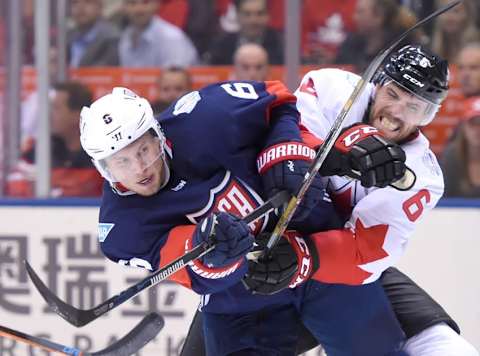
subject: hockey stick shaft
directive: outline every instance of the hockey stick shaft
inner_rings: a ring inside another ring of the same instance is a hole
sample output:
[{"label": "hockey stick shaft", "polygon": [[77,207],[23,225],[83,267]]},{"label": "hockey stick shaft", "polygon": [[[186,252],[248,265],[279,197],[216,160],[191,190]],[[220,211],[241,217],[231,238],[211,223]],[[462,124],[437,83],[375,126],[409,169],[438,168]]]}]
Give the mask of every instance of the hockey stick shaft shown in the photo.
[{"label": "hockey stick shaft", "polygon": [[296,193],[292,197],[276,225],[267,244],[266,253],[272,249],[277,243],[289,224],[298,206],[303,199],[315,176],[320,169],[338,137],[341,131],[343,123],[352,106],[363,91],[366,85],[372,78],[385,59],[399,44],[407,35],[429,21],[459,4],[463,0],[456,0],[437,10],[417,23],[400,35],[392,45],[375,57],[355,86],[353,91],[335,120],[323,143],[320,147],[301,184]]},{"label": "hockey stick shaft", "polygon": [[22,342],[27,344],[33,347],[40,348],[46,351],[59,353],[64,355],[85,356],[90,355],[75,348],[59,344],[49,340],[37,337],[23,333],[19,331],[15,330],[2,326],[0,326],[0,336]]},{"label": "hockey stick shaft", "polygon": [[126,356],[137,352],[157,335],[164,326],[164,321],[162,317],[155,313],[150,313],[142,319],[140,323],[126,335],[122,338],[118,340],[113,344],[102,350],[93,353],[82,351],[76,348],[64,345],[42,338],[31,335],[12,329],[0,325],[0,336],[18,341],[29,345],[33,347],[42,349],[46,351],[53,352],[64,355],[79,356]]},{"label": "hockey stick shaft", "polygon": [[[56,296],[41,280],[26,260],[25,263],[27,272],[39,292],[54,311],[70,323],[78,327],[86,325],[97,318],[127,301],[142,291],[159,283],[186,266],[190,262],[206,254],[215,248],[214,244],[210,242],[205,242],[200,244],[180,257],[118,294],[101,303],[93,308],[85,310],[76,308],[66,303]],[[265,203],[246,216],[243,220],[247,224],[251,223],[287,202],[289,198],[289,194],[285,191],[277,194]]]}]

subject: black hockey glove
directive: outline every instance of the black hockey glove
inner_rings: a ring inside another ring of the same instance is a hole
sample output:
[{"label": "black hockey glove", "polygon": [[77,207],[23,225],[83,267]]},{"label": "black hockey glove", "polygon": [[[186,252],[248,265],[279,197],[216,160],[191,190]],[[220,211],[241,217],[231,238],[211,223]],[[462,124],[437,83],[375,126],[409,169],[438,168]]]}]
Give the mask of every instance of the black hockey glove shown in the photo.
[{"label": "black hockey glove", "polygon": [[[318,268],[318,255],[315,247],[308,237],[303,237],[296,232],[290,231],[283,236],[275,247],[268,256],[256,260],[252,259],[248,259],[248,270],[242,281],[246,288],[254,294],[269,295],[274,294],[288,287],[292,288],[306,281]],[[271,234],[263,234],[256,238],[256,243],[255,251],[264,251]]]},{"label": "black hockey glove", "polygon": [[356,124],[344,129],[326,159],[320,170],[320,174],[324,176],[333,176],[331,175],[348,176],[360,180],[362,186],[369,188],[374,186],[383,188],[400,179],[404,176],[406,169],[405,161],[406,157],[405,153],[399,145],[383,137],[377,129],[371,126],[363,124]]},{"label": "black hockey glove", "polygon": [[[266,194],[271,197],[283,189],[294,195],[302,183],[304,176],[308,169],[312,160],[315,156],[315,151],[302,143],[298,142],[283,142],[270,147],[261,152],[257,160],[259,172],[262,176],[262,181]],[[311,212],[327,195],[320,177],[316,176],[299,205],[292,219],[292,223],[298,223],[306,219]]]},{"label": "black hockey glove", "polygon": [[232,264],[236,262],[250,251],[253,246],[254,238],[247,224],[237,217],[227,213],[221,212],[209,216],[202,220],[197,226],[193,235],[193,244],[195,246],[204,241],[208,241],[212,239],[216,246],[213,250],[201,258],[202,263],[209,267],[224,267]]}]

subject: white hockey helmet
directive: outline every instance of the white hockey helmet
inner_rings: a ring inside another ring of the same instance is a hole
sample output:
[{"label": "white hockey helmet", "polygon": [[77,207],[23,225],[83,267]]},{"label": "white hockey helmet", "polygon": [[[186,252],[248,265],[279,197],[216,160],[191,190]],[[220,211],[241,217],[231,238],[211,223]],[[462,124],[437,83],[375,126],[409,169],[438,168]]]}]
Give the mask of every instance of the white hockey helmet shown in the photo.
[{"label": "white hockey helmet", "polygon": [[108,180],[111,184],[115,183],[113,176],[109,173],[103,160],[119,151],[142,136],[147,131],[152,130],[160,140],[160,146],[162,153],[164,152],[165,138],[161,130],[160,125],[154,117],[152,108],[147,100],[137,95],[132,91],[126,88],[120,87],[115,87],[112,92],[98,99],[88,107],[83,107],[80,116],[80,138],[82,147],[91,158],[96,167],[103,177]]}]

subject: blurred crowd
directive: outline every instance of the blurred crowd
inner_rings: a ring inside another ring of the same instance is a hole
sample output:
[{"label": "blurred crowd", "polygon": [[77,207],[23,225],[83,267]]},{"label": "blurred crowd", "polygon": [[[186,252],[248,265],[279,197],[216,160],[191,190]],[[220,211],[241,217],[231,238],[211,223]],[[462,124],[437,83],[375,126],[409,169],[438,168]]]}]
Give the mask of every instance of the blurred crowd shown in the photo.
[{"label": "blurred crowd", "polygon": [[[231,65],[233,69],[232,80],[265,80],[269,78],[270,65],[282,65],[284,61],[285,8],[283,0],[69,0],[68,4],[67,63],[70,68],[101,66],[114,66],[139,68],[152,67],[163,69],[155,84],[158,97],[151,102],[155,112],[159,113],[177,98],[193,89],[189,68],[193,66]],[[347,64],[360,74],[378,53],[421,18],[450,2],[450,0],[335,0],[302,0],[301,5],[301,64],[318,66]],[[480,36],[479,1],[465,0],[461,4],[408,36],[403,43],[419,43],[429,47],[456,67],[463,108],[458,124],[439,158],[445,175],[447,197],[480,197]],[[95,196],[101,194],[101,180],[80,147],[78,132],[78,122],[80,109],[92,101],[92,95],[87,87],[75,81],[54,83],[56,53],[55,40],[58,29],[53,25],[51,30],[52,42],[50,69],[53,83],[50,91],[52,136],[52,196]],[[22,157],[17,167],[9,174],[6,190],[9,196],[32,196],[35,171],[36,93],[32,92],[22,105]],[[24,0],[24,64],[33,64],[33,13],[32,0]]]}]

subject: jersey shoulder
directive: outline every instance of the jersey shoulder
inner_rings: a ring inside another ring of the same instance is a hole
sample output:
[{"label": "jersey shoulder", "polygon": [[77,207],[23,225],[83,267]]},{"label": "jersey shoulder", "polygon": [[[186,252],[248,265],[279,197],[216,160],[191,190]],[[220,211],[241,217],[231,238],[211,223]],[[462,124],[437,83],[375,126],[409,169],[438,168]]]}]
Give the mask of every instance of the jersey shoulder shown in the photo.
[{"label": "jersey shoulder", "polygon": [[99,240],[102,251],[108,258],[115,262],[123,264],[146,268],[150,270],[155,269],[159,262],[159,256],[158,252],[165,241],[163,237],[168,231],[168,227],[164,226],[160,223],[153,226],[149,221],[156,209],[154,209],[155,203],[154,199],[142,197],[137,195],[121,196],[117,195],[109,187],[104,189],[103,197],[99,215]]},{"label": "jersey shoulder", "polygon": [[[320,138],[324,138],[335,120],[344,107],[358,82],[360,80],[360,76],[347,71],[335,68],[325,68],[307,73],[302,80],[301,84],[295,92],[297,99],[297,107],[301,115],[301,122],[311,131]],[[362,121],[364,115],[367,109],[374,90],[373,84],[367,83],[365,88],[359,95],[350,109],[348,114],[343,123],[343,127]]]},{"label": "jersey shoulder", "polygon": [[430,148],[428,139],[421,133],[420,133],[415,139],[401,145],[407,156],[406,163],[415,173],[417,178],[416,186],[422,189],[427,189],[437,197],[437,201],[443,194],[444,188],[444,180],[442,171],[438,162],[437,158]]}]

